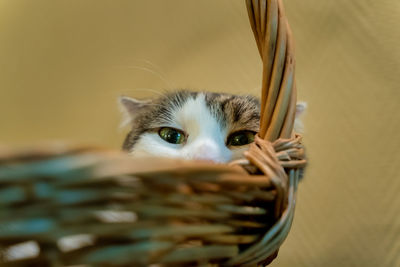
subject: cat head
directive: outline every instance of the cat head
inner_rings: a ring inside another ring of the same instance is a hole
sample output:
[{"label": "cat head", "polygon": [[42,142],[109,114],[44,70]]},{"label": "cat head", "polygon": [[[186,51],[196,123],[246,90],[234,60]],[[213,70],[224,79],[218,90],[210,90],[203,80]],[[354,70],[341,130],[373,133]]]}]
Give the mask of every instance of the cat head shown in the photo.
[{"label": "cat head", "polygon": [[242,156],[242,152],[246,150],[249,143],[253,142],[254,134],[259,130],[259,113],[260,105],[258,100],[251,96],[241,96],[203,92],[177,91],[155,99],[143,101],[125,97],[119,99],[126,117],[123,123],[133,125],[123,144],[123,149],[127,151],[134,156],[157,156],[188,159],[209,160],[216,162],[225,162]]},{"label": "cat head", "polygon": [[212,161],[217,162],[225,162],[243,157],[243,153],[254,139],[254,135],[259,131],[260,107],[259,100],[252,96],[241,96],[221,93],[195,92],[181,90],[167,94],[155,99],[143,101],[127,97],[121,97],[120,101],[124,116],[124,125],[131,125],[131,130],[125,139],[123,149],[132,155],[138,157],[155,156]]}]

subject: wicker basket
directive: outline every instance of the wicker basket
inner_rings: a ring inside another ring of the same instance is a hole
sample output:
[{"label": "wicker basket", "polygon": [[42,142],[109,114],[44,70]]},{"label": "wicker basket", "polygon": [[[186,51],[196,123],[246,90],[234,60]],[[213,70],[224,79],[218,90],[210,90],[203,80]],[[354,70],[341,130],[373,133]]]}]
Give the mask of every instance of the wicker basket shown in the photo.
[{"label": "wicker basket", "polygon": [[294,61],[292,37],[280,0],[246,1],[251,24],[263,62],[262,105],[261,126],[256,140],[245,154],[246,158],[227,165],[162,159],[132,159],[121,152],[88,147],[48,146],[32,149],[1,151],[0,156],[0,266],[70,266],[74,265],[103,266],[245,266],[266,265],[276,257],[279,248],[289,232],[294,213],[296,190],[301,171],[306,162],[300,136],[293,132],[296,97],[296,89],[294,83]]}]

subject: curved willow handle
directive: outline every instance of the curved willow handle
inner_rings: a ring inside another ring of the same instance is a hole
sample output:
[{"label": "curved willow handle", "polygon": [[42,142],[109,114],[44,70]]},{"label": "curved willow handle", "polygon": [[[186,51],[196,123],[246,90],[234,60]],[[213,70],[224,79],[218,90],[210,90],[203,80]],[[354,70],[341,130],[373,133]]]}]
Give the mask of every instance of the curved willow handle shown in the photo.
[{"label": "curved willow handle", "polygon": [[237,256],[230,259],[226,265],[231,266],[239,265],[244,266],[252,266],[256,264],[264,266],[270,263],[277,255],[280,246],[286,238],[290,229],[294,214],[296,191],[301,169],[305,166],[306,162],[300,135],[295,134],[293,129],[296,105],[296,88],[294,78],[295,65],[293,37],[285,15],[282,0],[246,0],[247,8],[250,21],[260,55],[263,62],[263,73],[262,84],[260,130],[255,142],[245,154],[246,158],[263,173],[270,178],[276,189],[276,195],[275,216],[278,222],[265,234],[261,240]]},{"label": "curved willow handle", "polygon": [[247,8],[250,21],[259,52],[263,62],[263,76],[262,81],[261,104],[260,137],[269,141],[273,141],[279,138],[288,138],[293,137],[293,127],[295,114],[296,100],[296,88],[294,80],[295,63],[294,52],[294,47],[292,33],[286,18],[282,2],[282,0],[246,0]]}]

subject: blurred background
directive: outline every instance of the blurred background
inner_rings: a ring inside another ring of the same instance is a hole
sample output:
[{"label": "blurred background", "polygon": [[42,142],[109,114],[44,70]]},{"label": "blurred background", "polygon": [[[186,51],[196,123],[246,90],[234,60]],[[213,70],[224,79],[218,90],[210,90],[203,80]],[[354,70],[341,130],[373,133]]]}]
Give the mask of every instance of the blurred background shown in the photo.
[{"label": "blurred background", "polygon": [[[0,0],[0,144],[17,146],[53,140],[95,144],[119,149],[126,131],[119,129],[120,116],[116,98],[122,94],[140,98],[150,97],[175,88],[259,94],[261,63],[248,21],[244,0],[113,0],[59,0]],[[305,130],[304,141],[308,149],[309,167],[299,190],[296,215],[292,230],[277,259],[271,266],[400,266],[400,175],[399,171],[400,89],[400,1],[346,0],[327,1],[313,0],[285,0],[286,10],[296,40],[297,62],[297,79],[299,99],[308,102],[308,109],[304,118]]]}]

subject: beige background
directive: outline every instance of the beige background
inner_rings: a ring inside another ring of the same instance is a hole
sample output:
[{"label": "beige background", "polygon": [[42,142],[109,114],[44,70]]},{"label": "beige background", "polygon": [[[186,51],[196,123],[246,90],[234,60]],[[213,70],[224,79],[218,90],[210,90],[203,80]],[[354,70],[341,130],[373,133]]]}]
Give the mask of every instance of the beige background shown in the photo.
[{"label": "beige background", "polygon": [[[67,140],[75,142],[99,144],[119,148],[125,131],[118,130],[119,116],[116,99],[118,95],[148,96],[177,87],[258,94],[261,66],[242,0],[57,0],[0,0],[0,143],[18,145],[48,140]],[[297,48],[297,80],[300,98],[310,104],[305,119],[306,131],[305,138],[310,162],[306,177],[300,187],[295,221],[290,235],[273,266],[400,266],[400,175],[399,170],[400,90],[400,1],[388,0],[285,0],[287,13],[295,35]]]}]

